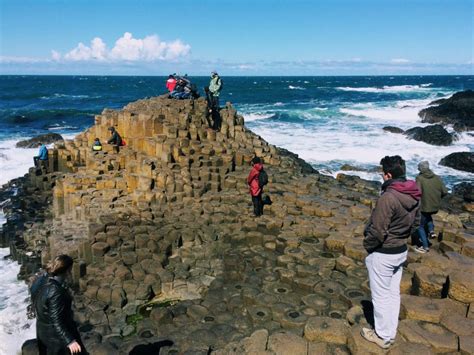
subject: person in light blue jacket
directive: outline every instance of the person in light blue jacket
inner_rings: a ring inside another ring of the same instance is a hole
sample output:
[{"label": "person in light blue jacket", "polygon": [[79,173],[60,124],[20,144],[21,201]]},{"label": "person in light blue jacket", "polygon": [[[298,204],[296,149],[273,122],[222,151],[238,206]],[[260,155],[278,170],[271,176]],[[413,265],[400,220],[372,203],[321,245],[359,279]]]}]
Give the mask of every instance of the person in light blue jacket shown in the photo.
[{"label": "person in light blue jacket", "polygon": [[44,143],[38,143],[39,148],[40,146],[38,155],[33,157],[35,167],[39,168],[40,169],[45,169],[47,172],[48,160],[48,150]]}]

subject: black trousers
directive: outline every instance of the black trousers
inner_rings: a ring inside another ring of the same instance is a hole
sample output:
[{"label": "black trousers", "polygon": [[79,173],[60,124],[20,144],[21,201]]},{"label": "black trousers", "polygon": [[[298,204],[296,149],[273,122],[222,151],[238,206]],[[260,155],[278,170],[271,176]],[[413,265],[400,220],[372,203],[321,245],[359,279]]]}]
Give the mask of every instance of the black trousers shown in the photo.
[{"label": "black trousers", "polygon": [[252,196],[252,201],[254,209],[254,212],[255,216],[259,216],[263,215],[263,206],[262,195],[260,192],[260,194],[256,196]]},{"label": "black trousers", "polygon": [[213,129],[218,130],[220,130],[221,126],[221,117],[219,111],[220,107],[219,106],[219,97],[215,96],[211,93],[209,93],[211,115],[213,122]]}]

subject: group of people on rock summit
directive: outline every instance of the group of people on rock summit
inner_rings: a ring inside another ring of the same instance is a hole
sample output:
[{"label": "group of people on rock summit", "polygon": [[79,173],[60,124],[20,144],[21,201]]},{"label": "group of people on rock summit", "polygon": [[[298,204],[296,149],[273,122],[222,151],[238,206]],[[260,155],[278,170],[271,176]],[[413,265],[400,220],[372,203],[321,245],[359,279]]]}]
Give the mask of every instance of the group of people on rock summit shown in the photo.
[{"label": "group of people on rock summit", "polygon": [[[219,111],[219,96],[223,86],[222,80],[216,71],[211,72],[211,78],[209,86],[205,87],[208,111],[212,118],[212,128],[216,130],[220,130],[221,122]],[[178,99],[186,99],[195,98],[199,96],[196,85],[191,82],[187,75],[181,76],[174,74],[168,76],[166,87],[169,92],[169,98]],[[115,127],[109,127],[110,137],[107,141],[107,143],[112,145],[117,153],[121,146],[127,145]],[[99,138],[95,138],[92,147],[92,151],[97,152],[102,150],[102,144]],[[35,160],[35,166],[39,166],[37,160],[41,161],[44,154],[40,150],[39,158]],[[41,149],[45,149],[47,148],[43,145]],[[46,152],[46,160],[47,158],[47,150]]]}]

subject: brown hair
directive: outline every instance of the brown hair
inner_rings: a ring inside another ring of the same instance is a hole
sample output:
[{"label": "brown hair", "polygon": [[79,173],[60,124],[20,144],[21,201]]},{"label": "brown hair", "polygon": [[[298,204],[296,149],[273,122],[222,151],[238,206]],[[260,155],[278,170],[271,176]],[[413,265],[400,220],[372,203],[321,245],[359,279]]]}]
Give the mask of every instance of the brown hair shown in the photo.
[{"label": "brown hair", "polygon": [[63,254],[55,257],[54,259],[49,262],[46,268],[47,271],[49,275],[55,276],[59,275],[64,274],[71,268],[73,264],[73,260],[70,256]]}]

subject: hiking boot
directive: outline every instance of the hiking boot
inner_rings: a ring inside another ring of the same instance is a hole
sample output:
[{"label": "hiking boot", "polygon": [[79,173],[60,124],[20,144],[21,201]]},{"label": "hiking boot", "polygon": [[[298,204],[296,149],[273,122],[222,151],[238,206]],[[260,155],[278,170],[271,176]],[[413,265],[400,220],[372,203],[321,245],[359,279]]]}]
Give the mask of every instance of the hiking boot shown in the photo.
[{"label": "hiking boot", "polygon": [[421,246],[418,246],[414,248],[415,251],[422,254],[429,252],[429,249],[425,249],[425,248]]},{"label": "hiking boot", "polygon": [[429,233],[429,238],[432,239],[436,239],[437,237],[436,233],[432,232]]},{"label": "hiking boot", "polygon": [[386,341],[380,338],[373,329],[367,328],[362,328],[361,331],[361,336],[368,341],[374,343],[383,349],[387,349],[392,345],[391,341]]}]

